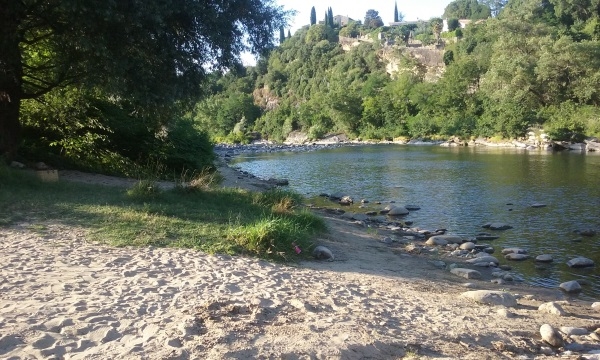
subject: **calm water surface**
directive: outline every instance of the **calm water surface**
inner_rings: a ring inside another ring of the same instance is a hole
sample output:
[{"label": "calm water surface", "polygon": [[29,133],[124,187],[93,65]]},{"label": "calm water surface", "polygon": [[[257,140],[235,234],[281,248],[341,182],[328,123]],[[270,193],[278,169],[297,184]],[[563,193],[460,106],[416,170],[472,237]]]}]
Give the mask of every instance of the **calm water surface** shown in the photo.
[{"label": "calm water surface", "polygon": [[[271,153],[247,155],[235,159],[233,165],[260,177],[288,178],[292,189],[310,197],[323,193],[343,192],[356,200],[364,198],[372,202],[393,200],[400,204],[413,204],[421,206],[421,210],[412,212],[404,219],[414,221],[413,226],[427,229],[446,228],[448,233],[470,237],[485,230],[480,227],[487,222],[504,222],[514,227],[508,231],[494,232],[502,237],[490,243],[495,247],[497,256],[502,263],[507,263],[499,253],[502,248],[513,246],[526,248],[533,257],[543,253],[554,255],[554,264],[541,266],[532,260],[509,263],[531,283],[548,287],[557,287],[562,281],[585,278],[589,284],[584,287],[584,297],[600,298],[600,234],[590,238],[577,235],[573,230],[593,228],[600,233],[600,155],[592,153],[532,151],[465,147],[449,148],[433,146],[374,145],[370,146],[349,147],[301,153]],[[593,259],[597,265],[594,269],[578,270],[568,268],[565,262],[576,256],[583,256]],[[534,203],[547,204],[545,208],[531,208]]]}]

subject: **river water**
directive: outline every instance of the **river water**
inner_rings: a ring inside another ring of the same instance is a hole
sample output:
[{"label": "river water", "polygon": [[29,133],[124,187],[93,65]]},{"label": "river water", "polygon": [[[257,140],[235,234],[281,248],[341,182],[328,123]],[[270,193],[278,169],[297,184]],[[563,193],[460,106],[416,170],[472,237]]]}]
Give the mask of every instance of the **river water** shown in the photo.
[{"label": "river water", "polygon": [[[411,212],[405,219],[413,221],[413,226],[426,229],[447,228],[449,233],[469,237],[486,230],[481,225],[490,222],[502,222],[511,225],[513,229],[493,233],[501,237],[489,243],[496,249],[495,256],[503,263],[508,263],[530,283],[547,287],[555,287],[567,280],[585,280],[583,297],[600,298],[600,155],[594,153],[537,151],[501,148],[388,145],[370,145],[294,153],[263,153],[242,155],[233,161],[234,166],[263,178],[273,177],[289,179],[291,188],[308,197],[326,193],[342,192],[356,200],[368,199],[372,205],[375,201],[395,201],[399,204],[420,205],[421,210]],[[514,246],[525,248],[533,258],[540,254],[552,254],[555,262],[548,265],[536,264],[533,259],[522,262],[509,262],[500,255],[501,248]],[[575,256],[583,256],[593,259],[597,265],[590,269],[571,269],[565,263]],[[574,231],[592,228],[599,233],[593,237],[584,237]],[[547,205],[541,208],[530,207],[535,203]]]}]

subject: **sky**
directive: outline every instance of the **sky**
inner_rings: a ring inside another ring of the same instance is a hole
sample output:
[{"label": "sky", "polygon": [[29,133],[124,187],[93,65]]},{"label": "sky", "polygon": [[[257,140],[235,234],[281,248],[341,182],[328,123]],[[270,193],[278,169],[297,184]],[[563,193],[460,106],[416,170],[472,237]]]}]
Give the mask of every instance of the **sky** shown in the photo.
[{"label": "sky", "polygon": [[[297,11],[297,14],[292,21],[290,30],[292,34],[298,29],[310,23],[310,10],[314,5],[317,16],[317,20],[322,20],[328,7],[332,7],[333,15],[342,15],[347,16],[355,20],[359,20],[363,21],[367,10],[372,9],[378,11],[385,25],[394,20],[394,0],[331,0],[310,2],[305,0],[276,0],[277,4],[282,6],[286,9],[292,9]],[[452,0],[416,0],[406,1],[397,0],[398,11],[404,15],[404,20],[412,21],[417,20],[428,20],[433,17],[441,17],[445,8]]]}]

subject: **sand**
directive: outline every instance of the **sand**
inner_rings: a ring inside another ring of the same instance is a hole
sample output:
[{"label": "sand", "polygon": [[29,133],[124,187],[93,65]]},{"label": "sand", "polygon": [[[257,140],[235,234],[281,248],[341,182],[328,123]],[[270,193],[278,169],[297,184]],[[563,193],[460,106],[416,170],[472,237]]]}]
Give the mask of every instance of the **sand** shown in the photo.
[{"label": "sand", "polygon": [[[85,229],[50,223],[26,222],[0,228],[0,359],[411,359],[495,359],[543,357],[549,349],[539,338],[540,325],[584,327],[593,330],[600,326],[600,311],[592,309],[589,302],[565,298],[559,293],[521,286],[494,285],[486,281],[469,280],[479,289],[502,289],[517,296],[518,306],[510,308],[477,304],[460,297],[465,280],[435,267],[428,257],[407,254],[399,248],[381,241],[383,234],[370,232],[344,219],[324,214],[330,232],[318,241],[336,253],[335,261],[307,261],[286,265],[243,257],[206,254],[191,250],[152,248],[115,248],[88,242]],[[224,169],[225,184],[260,189],[265,185],[248,181],[231,169]],[[538,312],[539,304],[559,298],[567,316]],[[586,338],[577,340],[586,350],[572,353],[561,351],[562,358],[572,358],[599,348],[596,340]],[[92,179],[94,175],[75,173],[70,178]]]}]

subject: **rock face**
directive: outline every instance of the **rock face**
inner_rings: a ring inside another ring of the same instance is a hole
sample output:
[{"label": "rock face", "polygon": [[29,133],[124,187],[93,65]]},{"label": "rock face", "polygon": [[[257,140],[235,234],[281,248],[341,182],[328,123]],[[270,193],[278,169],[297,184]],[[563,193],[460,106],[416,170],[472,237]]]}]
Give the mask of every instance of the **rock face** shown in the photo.
[{"label": "rock face", "polygon": [[583,257],[578,257],[568,261],[567,264],[569,267],[576,268],[583,268],[596,266],[593,260]]},{"label": "rock face", "polygon": [[334,260],[334,256],[331,250],[324,246],[316,246],[312,253],[315,258],[319,260],[330,260],[330,261]]},{"label": "rock face", "polygon": [[461,297],[473,300],[479,303],[491,305],[500,305],[508,307],[513,307],[517,305],[517,301],[515,297],[508,293],[500,291],[476,290],[474,291],[469,291],[461,294]]},{"label": "rock face", "polygon": [[568,293],[576,293],[581,292],[582,289],[580,285],[577,281],[573,280],[573,281],[564,282],[559,285],[559,287],[563,290]]},{"label": "rock face", "polygon": [[452,274],[463,277],[467,279],[481,279],[482,277],[481,273],[478,271],[470,269],[464,268],[454,268],[450,270]]},{"label": "rock face", "polygon": [[564,342],[562,337],[558,331],[548,324],[543,324],[540,328],[540,332],[542,340],[554,347],[559,347],[563,346]]}]

